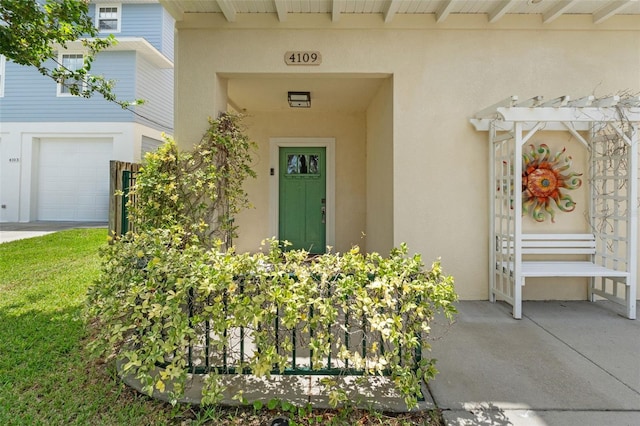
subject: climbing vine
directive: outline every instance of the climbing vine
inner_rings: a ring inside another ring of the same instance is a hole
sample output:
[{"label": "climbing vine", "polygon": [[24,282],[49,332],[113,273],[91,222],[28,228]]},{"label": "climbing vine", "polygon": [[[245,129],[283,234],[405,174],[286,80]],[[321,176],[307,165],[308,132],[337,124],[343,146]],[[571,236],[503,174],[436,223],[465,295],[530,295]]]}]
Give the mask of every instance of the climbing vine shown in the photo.
[{"label": "climbing vine", "polygon": [[198,244],[208,248],[219,246],[227,250],[232,244],[232,240],[237,234],[237,227],[234,223],[234,216],[242,209],[250,206],[247,194],[242,185],[247,178],[257,176],[251,167],[251,153],[256,145],[242,132],[241,117],[233,114],[223,114],[218,119],[209,119],[209,127],[199,143],[190,151],[180,152],[175,142],[170,138],[157,151],[147,154],[142,170],[138,173],[136,184],[130,197],[136,201],[132,205],[131,219],[137,232],[141,233],[160,228],[177,228],[184,230],[185,244]]}]

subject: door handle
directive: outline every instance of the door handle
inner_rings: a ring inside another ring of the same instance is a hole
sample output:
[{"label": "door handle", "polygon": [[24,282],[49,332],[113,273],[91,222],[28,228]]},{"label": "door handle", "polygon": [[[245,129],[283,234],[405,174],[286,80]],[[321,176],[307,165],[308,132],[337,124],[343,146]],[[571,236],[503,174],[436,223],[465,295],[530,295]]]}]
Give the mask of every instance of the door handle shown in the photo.
[{"label": "door handle", "polygon": [[327,207],[323,206],[321,208],[321,223],[324,224],[326,223],[326,208]]}]

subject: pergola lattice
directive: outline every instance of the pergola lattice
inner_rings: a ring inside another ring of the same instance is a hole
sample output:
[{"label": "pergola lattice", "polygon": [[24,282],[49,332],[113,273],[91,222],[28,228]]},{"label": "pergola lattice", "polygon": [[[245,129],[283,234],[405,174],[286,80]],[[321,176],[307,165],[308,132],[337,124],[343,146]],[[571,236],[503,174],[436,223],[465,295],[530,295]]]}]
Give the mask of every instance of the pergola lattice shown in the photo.
[{"label": "pergola lattice", "polygon": [[[588,296],[592,302],[599,296],[624,305],[627,318],[635,319],[636,309],[638,217],[638,147],[640,116],[640,98],[629,96],[614,96],[596,99],[593,95],[572,101],[567,95],[548,101],[539,96],[524,101],[512,96],[477,113],[470,121],[478,131],[488,131],[490,147],[490,301],[501,299],[512,305],[514,318],[522,318],[522,290],[526,277],[589,277]],[[522,198],[523,146],[539,131],[565,131],[574,136],[589,151],[588,189],[590,193],[588,234],[523,234],[522,213]],[[552,255],[552,262],[530,261],[526,254]],[[574,255],[580,253],[589,261],[573,261]]]}]

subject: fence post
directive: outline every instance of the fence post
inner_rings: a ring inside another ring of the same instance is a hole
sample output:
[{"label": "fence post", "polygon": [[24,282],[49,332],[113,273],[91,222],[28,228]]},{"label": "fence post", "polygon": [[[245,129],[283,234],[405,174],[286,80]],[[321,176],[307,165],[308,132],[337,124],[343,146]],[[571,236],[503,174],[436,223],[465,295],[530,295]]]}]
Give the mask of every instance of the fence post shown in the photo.
[{"label": "fence post", "polygon": [[[134,182],[136,173],[140,170],[142,164],[111,160],[110,163],[110,186],[109,209],[109,231],[111,235],[120,236],[126,233],[129,229],[127,201],[129,196],[129,191]],[[121,191],[122,195],[118,195]]]}]

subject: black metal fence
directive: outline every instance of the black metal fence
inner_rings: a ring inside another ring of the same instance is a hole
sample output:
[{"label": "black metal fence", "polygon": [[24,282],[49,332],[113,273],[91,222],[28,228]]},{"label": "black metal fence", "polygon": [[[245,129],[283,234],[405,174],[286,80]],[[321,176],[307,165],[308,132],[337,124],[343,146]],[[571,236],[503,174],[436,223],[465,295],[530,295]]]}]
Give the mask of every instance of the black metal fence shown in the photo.
[{"label": "black metal fence", "polygon": [[[219,297],[210,296],[206,303],[198,303],[193,290],[189,296],[189,311],[190,325],[196,332],[196,338],[190,340],[187,355],[187,369],[194,374],[216,373],[221,374],[253,373],[246,365],[249,358],[259,355],[260,351],[274,348],[284,363],[271,366],[270,374],[299,375],[364,375],[369,364],[375,363],[397,348],[398,352],[394,358],[398,365],[409,365],[413,371],[417,370],[422,359],[423,342],[428,338],[427,333],[423,331],[414,332],[417,345],[404,354],[404,348],[383,337],[382,331],[374,331],[367,317],[361,310],[353,308],[348,303],[336,308],[338,312],[330,325],[325,321],[315,322],[314,317],[319,314],[313,304],[300,309],[308,310],[307,318],[291,327],[284,326],[283,307],[268,303],[264,304],[263,309],[275,313],[268,322],[260,322],[251,326],[241,326],[226,328],[220,333],[211,320],[196,323],[194,319]],[[403,324],[404,330],[420,329],[409,322],[407,315],[401,313],[398,305],[386,312],[378,311],[381,315],[392,314]],[[315,352],[313,341],[320,332],[327,338],[330,350],[322,354]],[[221,300],[225,318],[234,315],[228,308],[229,298],[226,291]],[[358,355],[363,362],[359,368],[353,362],[343,356],[345,352]],[[269,342],[257,343],[254,338],[254,330],[259,330],[263,336],[269,336]],[[388,367],[377,371],[377,374],[390,375],[392,370]],[[325,292],[331,292],[331,287],[326,285]],[[240,296],[245,290],[240,285]]]}]

